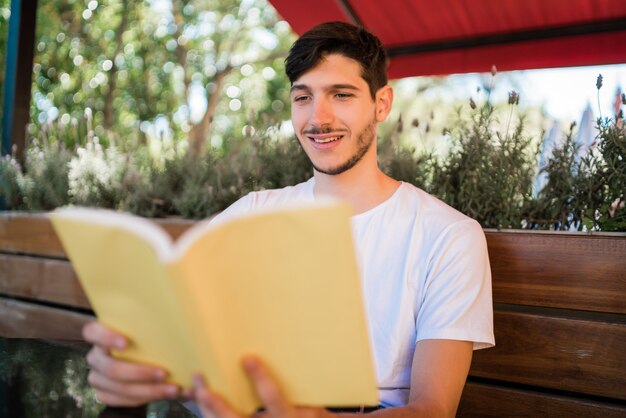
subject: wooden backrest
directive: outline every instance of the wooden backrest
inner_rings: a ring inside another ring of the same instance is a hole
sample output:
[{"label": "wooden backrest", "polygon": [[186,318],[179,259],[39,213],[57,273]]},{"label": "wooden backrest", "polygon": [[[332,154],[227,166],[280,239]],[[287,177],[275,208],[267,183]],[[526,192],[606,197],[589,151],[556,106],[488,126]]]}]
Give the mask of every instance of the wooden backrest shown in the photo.
[{"label": "wooden backrest", "polygon": [[493,276],[494,320],[497,347],[475,352],[470,374],[459,410],[459,416],[501,417],[506,416],[626,416],[626,235],[541,234],[537,233],[486,231]]},{"label": "wooden backrest", "polygon": [[[66,340],[82,340],[81,329],[84,323],[93,319],[90,305],[67,258],[46,214],[20,214],[2,213],[0,217],[0,336],[12,338],[32,338]],[[159,222],[172,237],[176,238],[193,223],[189,221],[168,220]]]},{"label": "wooden backrest", "polygon": [[[458,412],[459,416],[493,417],[514,416],[626,416],[626,234],[593,235],[486,231],[492,269],[496,347],[475,352],[471,370]],[[45,215],[0,216],[0,336],[33,338],[80,339],[80,326],[91,317],[88,302]],[[162,225],[175,238],[192,224],[186,221],[162,221]]]}]

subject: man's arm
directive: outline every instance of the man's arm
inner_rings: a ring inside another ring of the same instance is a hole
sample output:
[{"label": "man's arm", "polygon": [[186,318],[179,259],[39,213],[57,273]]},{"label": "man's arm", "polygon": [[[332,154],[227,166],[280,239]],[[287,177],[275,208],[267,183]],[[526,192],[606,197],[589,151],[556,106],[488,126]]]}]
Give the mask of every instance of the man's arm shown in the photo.
[{"label": "man's arm", "polygon": [[[440,340],[425,340],[417,343],[412,366],[410,398],[406,406],[383,409],[369,414],[373,418],[385,418],[454,417],[456,412],[472,359],[473,343],[468,341]],[[264,403],[266,411],[263,415],[275,418],[328,418],[335,415],[322,408],[299,408],[289,404],[282,394],[279,384],[261,362],[256,360],[252,366],[244,365],[259,396]],[[196,399],[204,417],[215,416],[221,418],[239,418],[238,414],[220,396],[209,391],[203,384],[199,383],[196,388]],[[339,414],[345,416],[356,414]]]},{"label": "man's arm", "polygon": [[456,412],[470,367],[473,350],[473,342],[465,341],[434,339],[417,342],[412,364],[411,385],[408,405],[404,406],[383,409],[367,414],[373,418],[416,418],[425,417],[442,418],[455,417]]},{"label": "man's arm", "polygon": [[409,402],[406,407],[390,408],[373,413],[371,417],[400,417],[404,416],[419,417],[454,417],[457,409],[470,367],[473,350],[473,343],[468,341],[442,340],[424,340],[418,342],[413,356]]}]

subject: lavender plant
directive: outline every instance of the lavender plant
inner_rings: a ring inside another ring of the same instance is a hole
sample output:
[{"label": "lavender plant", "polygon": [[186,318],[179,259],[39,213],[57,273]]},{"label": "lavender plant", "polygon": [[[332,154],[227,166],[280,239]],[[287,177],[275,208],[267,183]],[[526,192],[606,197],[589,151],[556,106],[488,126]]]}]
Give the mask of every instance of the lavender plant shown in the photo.
[{"label": "lavender plant", "polygon": [[[623,116],[620,111],[614,118],[599,118],[597,122],[598,135],[588,155],[579,158],[572,125],[561,145],[556,147],[543,171],[548,181],[535,199],[532,193],[532,182],[536,174],[536,148],[524,129],[524,118],[518,115],[519,95],[511,91],[505,114],[497,112],[489,97],[482,103],[470,98],[469,108],[459,109],[452,125],[443,135],[452,143],[447,158],[439,160],[430,152],[416,153],[414,148],[399,143],[400,134],[405,127],[401,117],[389,133],[379,140],[380,167],[395,178],[412,183],[434,194],[487,227],[511,228],[626,231],[626,143]],[[255,190],[288,186],[306,180],[312,173],[310,162],[293,137],[285,136],[277,126],[261,133],[243,132],[241,136],[225,140],[222,148],[207,150],[198,155],[191,155],[179,144],[153,143],[143,140],[125,141],[123,151],[111,140],[101,142],[87,124],[84,132],[70,125],[51,128],[32,141],[22,164],[13,156],[0,158],[0,194],[9,210],[47,210],[70,203],[120,209],[151,217],[177,216],[198,219],[222,210],[244,194]],[[420,127],[419,122],[411,121],[412,132]],[[603,86],[599,77],[598,90]],[[461,114],[468,111],[469,119]],[[69,137],[62,141],[62,133]]]},{"label": "lavender plant", "polygon": [[474,100],[470,98],[471,117],[469,121],[458,116],[456,123],[449,134],[454,145],[446,159],[440,164],[434,166],[433,179],[430,191],[455,208],[480,222],[483,226],[493,228],[520,228],[524,213],[532,200],[532,182],[536,171],[534,163],[537,150],[533,147],[531,138],[524,134],[524,118],[513,120],[519,100],[519,95],[512,91],[509,96],[509,112],[505,131],[499,131],[497,127],[499,122],[489,98],[481,105],[477,105]]}]

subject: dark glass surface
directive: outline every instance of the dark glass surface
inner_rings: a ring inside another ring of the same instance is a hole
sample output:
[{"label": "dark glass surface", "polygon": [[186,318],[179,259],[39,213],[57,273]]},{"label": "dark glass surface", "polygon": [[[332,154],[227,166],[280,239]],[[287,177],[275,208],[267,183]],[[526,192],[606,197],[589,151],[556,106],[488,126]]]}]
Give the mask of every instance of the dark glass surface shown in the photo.
[{"label": "dark glass surface", "polygon": [[0,418],[129,418],[133,417],[150,418],[192,418],[196,416],[176,402],[165,401],[152,403],[146,407],[129,409],[107,408],[97,402],[93,389],[88,386],[87,379],[88,369],[84,358],[89,346],[84,344],[52,341],[0,338]]}]

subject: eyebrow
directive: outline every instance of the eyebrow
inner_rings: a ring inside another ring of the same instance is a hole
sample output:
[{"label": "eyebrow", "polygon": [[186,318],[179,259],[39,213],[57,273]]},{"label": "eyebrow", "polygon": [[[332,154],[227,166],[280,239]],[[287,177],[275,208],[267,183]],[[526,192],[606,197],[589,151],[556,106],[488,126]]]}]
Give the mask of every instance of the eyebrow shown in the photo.
[{"label": "eyebrow", "polygon": [[[355,90],[360,90],[357,86],[350,84],[345,83],[343,84],[334,84],[329,86],[325,88],[326,91],[330,91],[342,89]],[[307,85],[303,84],[295,84],[291,87],[290,92],[292,92],[298,90],[303,90],[310,91],[310,89]]]}]

